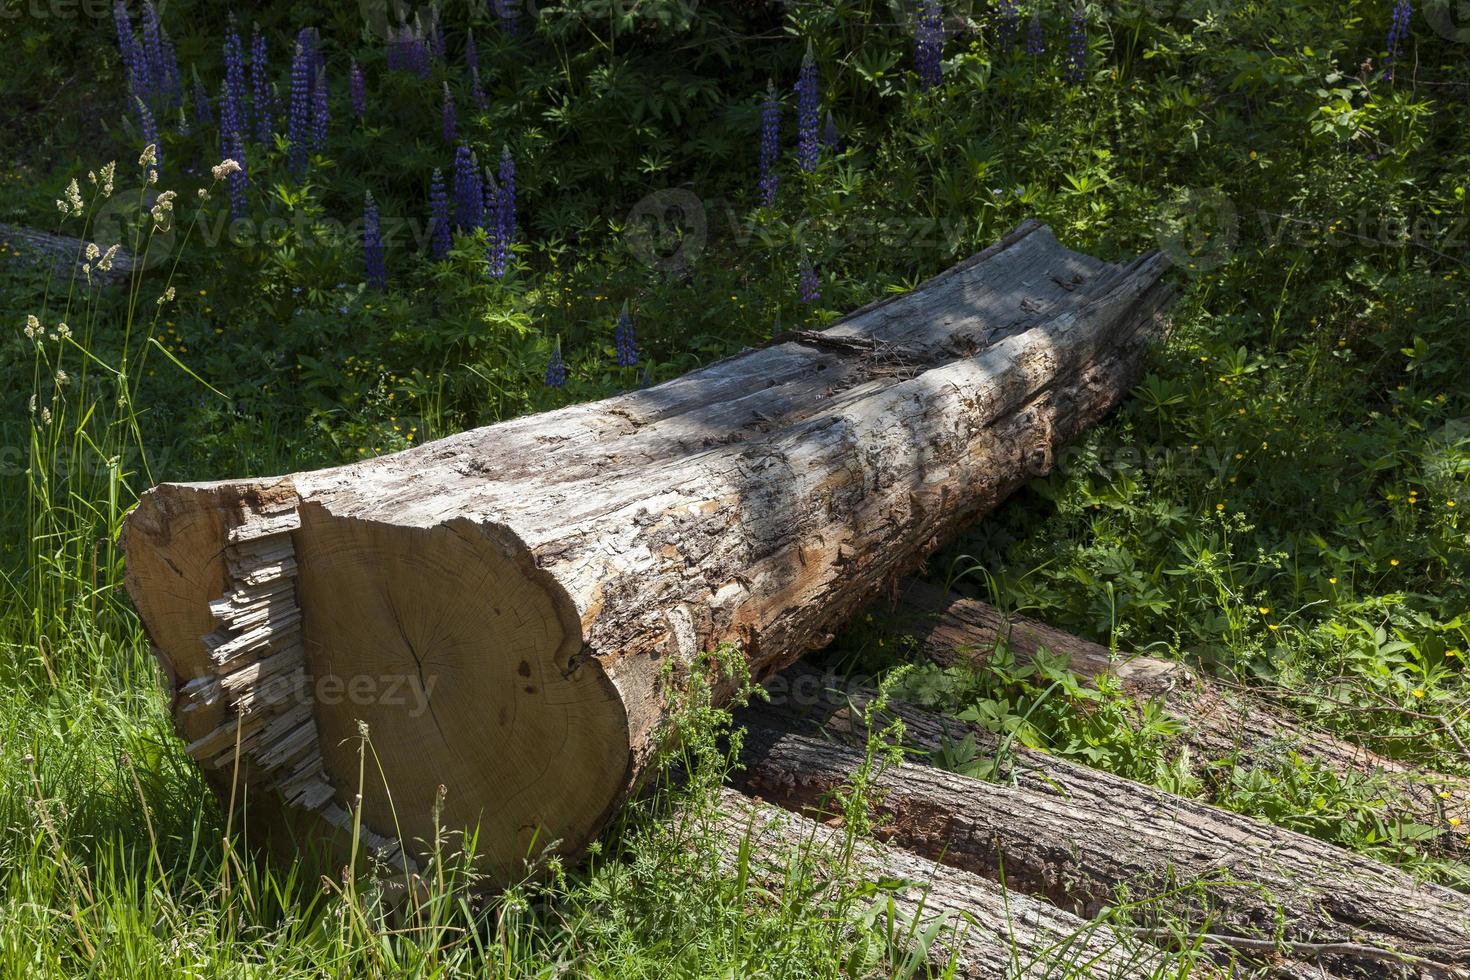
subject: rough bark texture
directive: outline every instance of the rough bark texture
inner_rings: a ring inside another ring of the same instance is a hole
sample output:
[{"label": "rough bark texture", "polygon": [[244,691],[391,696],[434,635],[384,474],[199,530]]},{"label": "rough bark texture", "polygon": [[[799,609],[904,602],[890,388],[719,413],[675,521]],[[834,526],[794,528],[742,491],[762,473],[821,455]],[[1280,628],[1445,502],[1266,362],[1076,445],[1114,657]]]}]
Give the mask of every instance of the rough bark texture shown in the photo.
[{"label": "rough bark texture", "polygon": [[[795,861],[810,862],[814,879],[839,884],[876,883],[883,888],[873,900],[881,902],[892,896],[895,915],[891,930],[898,935],[922,936],[931,923],[942,919],[946,933],[925,953],[939,971],[953,963],[956,975],[977,980],[1016,980],[1022,978],[1092,977],[1126,980],[1151,975],[1174,958],[1129,934],[1084,921],[1041,900],[1007,891],[991,880],[878,843],[855,841],[850,860],[844,861],[845,831],[759,802],[726,789],[717,826],[725,864],[737,874],[743,858],[753,879],[773,891],[784,887],[788,867]],[[879,918],[877,927],[885,933],[890,924]]]},{"label": "rough bark texture", "polygon": [[[1115,902],[1124,887],[1133,898],[1169,893],[1166,906],[1198,928],[1257,941],[1282,940],[1278,975],[1315,976],[1319,965],[1342,977],[1445,977],[1470,975],[1470,898],[1452,890],[1418,881],[1395,869],[1297,833],[1034,751],[1013,746],[1001,785],[910,762],[885,770],[876,778],[878,837],[899,846],[994,879],[1003,870],[1009,887],[1044,898],[1087,918]],[[745,790],[793,809],[819,811],[829,794],[847,784],[865,757],[856,747],[868,737],[860,712],[871,692],[824,693],[805,706],[768,706],[752,711],[745,755]],[[970,733],[985,755],[1003,751],[998,739],[985,731],[908,706],[896,705],[889,712],[904,721],[907,745],[931,752]],[[809,734],[819,728],[845,745]]]},{"label": "rough bark texture", "polygon": [[960,662],[981,663],[1003,642],[1018,660],[1028,661],[1041,649],[1066,657],[1073,671],[1087,679],[1110,673],[1126,693],[1140,701],[1154,701],[1181,724],[1179,742],[1204,761],[1239,756],[1246,762],[1268,763],[1291,751],[1349,780],[1368,778],[1386,780],[1385,788],[1401,799],[1409,817],[1431,826],[1445,827],[1450,816],[1470,823],[1470,779],[1418,769],[1338,737],[1314,729],[1280,707],[1229,691],[1180,663],[1144,656],[1111,653],[1107,648],[1023,616],[1008,615],[983,602],[960,597],[915,579],[904,581],[893,615],[884,619],[882,628],[898,635],[914,637],[923,656],[943,666]]},{"label": "rough bark texture", "polygon": [[[385,838],[428,839],[438,786],[448,787],[442,818],[450,827],[479,826],[485,871],[514,879],[528,849],[555,840],[564,852],[581,849],[639,780],[656,751],[669,688],[721,644],[738,644],[761,677],[825,642],[846,617],[919,561],[949,533],[1049,466],[1054,448],[1108,411],[1135,381],[1168,294],[1157,255],[1115,266],[1063,249],[1046,229],[1032,223],[910,293],[864,308],[823,332],[802,332],[645,391],[475,430],[395,455],[334,469],[261,480],[161,486],[147,493],[127,525],[128,588],[178,693],[174,711],[197,759],[233,773],[237,730],[251,728],[238,756],[243,779],[335,824],[360,792],[364,825]],[[256,692],[264,677],[295,677],[293,694],[263,700]],[[366,724],[376,761],[359,781],[360,726]]]},{"label": "rough bark texture", "polygon": [[[72,237],[39,231],[12,224],[0,223],[0,245],[9,248],[22,260],[49,270],[58,278],[69,280],[74,275],[84,284],[89,278],[82,268],[87,261],[85,250],[88,242]],[[134,269],[133,256],[120,247],[113,255],[108,270],[98,269],[94,262],[90,274],[91,281],[104,286],[128,281]],[[106,253],[109,244],[99,243],[100,252]]]}]

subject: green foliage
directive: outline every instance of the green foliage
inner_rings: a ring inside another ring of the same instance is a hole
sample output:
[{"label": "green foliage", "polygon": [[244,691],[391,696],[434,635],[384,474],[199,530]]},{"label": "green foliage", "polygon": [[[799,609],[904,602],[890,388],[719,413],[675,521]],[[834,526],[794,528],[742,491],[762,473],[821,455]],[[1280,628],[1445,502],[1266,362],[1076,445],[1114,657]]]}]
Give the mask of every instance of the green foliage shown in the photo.
[{"label": "green foliage", "polygon": [[[770,974],[819,976],[918,969],[883,934],[884,889],[821,886],[800,854],[779,896],[714,865],[709,844],[670,831],[669,813],[706,807],[731,757],[705,677],[678,678],[687,705],[670,776],[617,826],[585,869],[561,868],[483,904],[461,856],[448,855],[410,925],[394,922],[370,879],[320,883],[258,864],[225,834],[226,819],[179,749],[157,695],[146,642],[122,593],[118,526],[151,481],[305,469],[390,452],[457,430],[666,379],[793,327],[815,326],[940,271],[1030,216],[1047,221],[1068,245],[1114,259],[1159,246],[1179,265],[1171,330],[1130,400],[999,512],[970,530],[932,564],[950,583],[1122,649],[1180,658],[1397,758],[1449,771],[1470,772],[1465,670],[1470,427],[1465,234],[1469,223],[1465,48],[1417,20],[1397,81],[1379,70],[1389,4],[1120,4],[1090,7],[1089,66],[1082,86],[1061,79],[1063,10],[1047,11],[1048,53],[1038,58],[998,44],[992,11],[955,3],[941,86],[919,90],[904,6],[854,0],[693,4],[685,0],[547,3],[518,40],[502,36],[487,5],[442,5],[452,53],[474,27],[488,105],[475,109],[457,53],[426,80],[385,71],[382,38],[357,4],[252,7],[279,70],[299,26],[321,27],[334,92],[332,137],[302,182],[288,174],[285,141],[251,149],[248,218],[232,223],[210,175],[218,133],[164,124],[162,183],[150,188],[133,165],[141,146],[105,15],[6,17],[13,57],[0,70],[10,153],[0,174],[0,219],[89,236],[102,210],[149,267],[125,289],[89,289],[0,247],[0,300],[13,324],[0,338],[0,718],[0,971],[26,975],[264,972],[273,975]],[[1004,738],[1237,808],[1462,885],[1465,866],[1431,859],[1462,828],[1404,824],[1376,786],[1345,784],[1299,760],[1178,762],[1168,721],[1045,660],[1024,668],[1002,653],[979,675],[916,668],[894,690],[961,715]],[[428,175],[452,164],[436,112],[443,83],[456,94],[462,137],[486,163],[508,145],[518,162],[522,230],[505,280],[485,276],[483,231],[458,235],[444,261],[426,256]],[[791,81],[810,42],[841,142],[808,174],[783,157],[776,206],[756,206],[760,97],[769,79],[785,102],[783,145],[791,144]],[[162,12],[189,75],[221,78],[219,5],[171,0]],[[363,284],[360,201],[370,189],[384,217],[390,290]],[[115,156],[123,173],[110,199],[82,178],[87,207],[57,223],[68,182]],[[638,324],[639,366],[620,369],[613,356],[613,320],[626,302]],[[351,119],[342,80],[353,57],[370,80],[367,120]],[[993,776],[1005,767],[962,742],[942,753],[952,768]],[[802,305],[796,286],[802,255],[819,272],[822,300]],[[541,384],[558,339],[568,363],[566,388]],[[863,780],[843,799],[849,825],[862,827]],[[168,222],[149,214],[160,188],[179,192]],[[40,338],[18,331],[28,312],[40,318]]]}]

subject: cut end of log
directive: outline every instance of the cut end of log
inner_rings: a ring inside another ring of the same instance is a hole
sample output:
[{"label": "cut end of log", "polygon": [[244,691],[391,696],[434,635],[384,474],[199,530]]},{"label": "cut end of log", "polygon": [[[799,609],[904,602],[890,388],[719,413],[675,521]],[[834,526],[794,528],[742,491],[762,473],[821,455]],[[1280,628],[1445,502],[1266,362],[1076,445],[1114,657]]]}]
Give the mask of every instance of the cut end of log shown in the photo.
[{"label": "cut end of log", "polygon": [[626,712],[597,659],[582,657],[581,623],[570,600],[552,578],[539,574],[528,549],[508,530],[456,519],[425,529],[333,515],[320,505],[304,504],[284,485],[162,486],[149,493],[129,527],[129,582],[175,683],[175,710],[192,756],[222,785],[238,778],[274,789],[287,804],[317,812],[329,827],[347,831],[360,801],[362,827],[390,865],[416,866],[438,837],[459,851],[456,831],[469,831],[482,871],[502,881],[517,879],[526,859],[554,844],[568,852],[586,846],[589,828],[600,827],[628,777],[630,750]]}]

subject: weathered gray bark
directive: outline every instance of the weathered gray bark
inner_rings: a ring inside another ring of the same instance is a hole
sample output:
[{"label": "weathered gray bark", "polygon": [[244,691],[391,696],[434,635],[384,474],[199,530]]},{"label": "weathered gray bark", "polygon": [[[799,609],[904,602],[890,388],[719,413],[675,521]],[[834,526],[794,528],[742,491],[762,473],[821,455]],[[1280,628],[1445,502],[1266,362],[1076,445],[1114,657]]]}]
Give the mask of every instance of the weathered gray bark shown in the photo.
[{"label": "weathered gray bark", "polygon": [[1446,827],[1450,816],[1470,823],[1470,779],[1415,768],[1305,724],[1280,707],[1224,688],[1182,664],[1145,656],[1112,653],[1107,648],[1023,616],[1008,615],[983,602],[960,597],[914,578],[904,581],[893,615],[884,617],[879,627],[894,635],[914,637],[923,656],[944,667],[959,662],[983,663],[1002,642],[1020,662],[1027,662],[1041,649],[1066,658],[1075,674],[1094,679],[1105,672],[1117,680],[1123,692],[1141,702],[1154,701],[1181,725],[1177,743],[1204,761],[1240,756],[1245,763],[1270,764],[1292,751],[1349,781],[1365,778],[1380,780],[1401,804],[1406,816],[1427,825]]},{"label": "weathered gray bark", "polygon": [[736,874],[744,856],[751,878],[770,890],[779,891],[793,862],[810,863],[814,880],[839,888],[863,883],[878,884],[885,888],[872,901],[894,900],[894,922],[878,919],[879,930],[910,938],[920,937],[935,920],[943,921],[944,935],[925,952],[932,965],[941,970],[953,963],[957,976],[982,980],[1017,980],[1021,978],[1092,977],[1126,980],[1149,975],[1177,959],[1126,932],[1118,932],[1104,924],[1090,924],[1045,902],[1019,893],[1008,893],[994,881],[878,843],[855,841],[848,857],[844,831],[724,790],[716,829],[725,863]]},{"label": "weathered gray bark", "polygon": [[[877,778],[876,831],[880,839],[992,879],[1003,873],[1011,888],[1050,900],[1085,917],[1115,903],[1123,888],[1134,898],[1169,895],[1160,907],[1209,932],[1271,943],[1280,939],[1278,975],[1313,977],[1319,964],[1342,976],[1451,977],[1470,973],[1470,897],[1443,887],[1422,883],[1395,869],[1298,833],[1014,745],[1002,783],[990,783],[913,762],[886,769]],[[743,789],[797,810],[820,811],[828,795],[847,784],[865,757],[857,748],[801,732],[823,731],[840,742],[861,744],[868,735],[859,712],[872,692],[822,693],[806,705],[765,706],[749,712]],[[904,721],[907,745],[930,753],[971,734],[986,757],[1004,751],[998,738],[981,729],[900,704],[889,712]]]},{"label": "weathered gray bark", "polygon": [[[146,494],[126,527],[129,590],[177,691],[175,714],[196,758],[228,775],[238,762],[246,781],[340,827],[359,791],[364,825],[382,838],[429,839],[438,786],[448,787],[443,819],[451,826],[478,826],[486,873],[515,878],[533,841],[579,850],[639,781],[656,752],[670,687],[720,645],[737,644],[760,676],[827,642],[833,629],[962,525],[1050,466],[1053,449],[1107,412],[1135,381],[1168,294],[1157,255],[1118,267],[1062,249],[1047,230],[1031,223],[912,292],[862,309],[821,333],[800,333],[650,389],[460,434],[395,456],[280,478],[158,487]],[[359,725],[366,724],[377,761],[359,787]],[[415,695],[394,705],[383,695],[395,680]]]},{"label": "weathered gray bark", "polygon": [[[60,279],[70,280],[74,274],[80,282],[85,282],[90,278],[93,283],[108,285],[128,281],[134,268],[133,255],[119,247],[109,259],[107,268],[99,268],[95,262],[89,264],[85,250],[88,242],[73,237],[40,231],[13,224],[0,223],[0,245],[7,246],[35,265],[49,270]],[[100,251],[105,254],[110,243],[99,243]],[[92,266],[87,272],[82,269],[84,265]]]}]

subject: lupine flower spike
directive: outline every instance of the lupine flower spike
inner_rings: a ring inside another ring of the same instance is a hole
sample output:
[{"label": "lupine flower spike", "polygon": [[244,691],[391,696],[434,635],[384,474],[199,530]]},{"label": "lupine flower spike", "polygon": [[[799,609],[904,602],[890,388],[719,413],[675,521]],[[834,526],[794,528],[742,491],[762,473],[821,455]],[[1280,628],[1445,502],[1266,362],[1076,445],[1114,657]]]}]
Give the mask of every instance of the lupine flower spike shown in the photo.
[{"label": "lupine flower spike", "polygon": [[638,362],[633,323],[626,300],[618,317],[615,332],[615,347],[618,366],[625,367],[635,366]]},{"label": "lupine flower spike", "polygon": [[483,111],[487,108],[488,102],[486,94],[483,88],[477,66],[470,67],[471,87],[471,94],[477,108]]},{"label": "lupine flower spike", "polygon": [[[130,20],[124,0],[114,0],[113,15],[119,50],[129,85],[133,86],[137,78],[137,71],[134,61],[136,42]],[[133,95],[138,96],[145,94],[134,90]]]},{"label": "lupine flower spike", "polygon": [[326,148],[329,130],[329,93],[325,68],[319,66],[315,72],[311,113],[311,148],[315,153]]},{"label": "lupine flower spike", "polygon": [[250,73],[256,141],[268,146],[272,141],[276,108],[269,74],[267,41],[259,26],[254,25],[252,36]]},{"label": "lupine flower spike", "polygon": [[448,199],[441,170],[437,168],[432,173],[430,192],[430,203],[432,230],[430,246],[430,257],[437,261],[446,258],[452,243]]},{"label": "lupine flower spike", "polygon": [[826,115],[822,138],[823,145],[829,150],[835,153],[839,150],[840,139],[839,130],[833,115],[829,109]]},{"label": "lupine flower spike", "polygon": [[370,191],[365,197],[363,234],[365,273],[367,283],[372,288],[380,290],[386,289],[387,281],[384,250],[380,232],[378,210]]},{"label": "lupine flower spike", "polygon": [[915,64],[921,87],[926,90],[939,85],[941,80],[944,33],[942,0],[920,0],[916,30]]},{"label": "lupine flower spike", "polygon": [[519,0],[492,0],[495,12],[499,22],[501,30],[509,37],[516,37],[519,33]]},{"label": "lupine flower spike", "polygon": [[1404,42],[1408,36],[1412,13],[1411,0],[1397,0],[1393,10],[1391,24],[1387,38],[1385,64],[1386,70],[1385,77],[1390,81],[1394,80],[1397,64],[1402,56]]},{"label": "lupine flower spike", "polygon": [[507,243],[513,242],[517,232],[516,215],[516,167],[508,146],[504,146],[498,172],[501,195],[498,202],[499,206],[497,217]]},{"label": "lupine flower spike", "polygon": [[1087,35],[1087,18],[1085,8],[1080,4],[1075,9],[1070,21],[1068,39],[1068,59],[1065,75],[1066,81],[1078,85],[1084,80],[1088,50]]},{"label": "lupine flower spike", "polygon": [[564,387],[567,373],[561,350],[559,337],[553,348],[545,374],[545,383],[548,387],[559,388]]},{"label": "lupine flower spike", "polygon": [[762,107],[759,154],[760,167],[759,188],[761,205],[767,207],[774,206],[779,179],[775,169],[779,152],[780,105],[773,86],[768,85],[767,95]]},{"label": "lupine flower spike", "polygon": [[145,146],[151,146],[155,148],[153,155],[153,165],[149,165],[150,183],[155,183],[161,169],[162,153],[159,144],[158,130],[154,116],[142,99],[135,97],[136,108],[138,113],[142,140]]},{"label": "lupine flower spike", "polygon": [[1020,12],[1017,0],[999,0],[997,11],[997,20],[996,29],[997,43],[1000,50],[1009,50],[1014,47],[1020,32]]},{"label": "lupine flower spike", "polygon": [[487,166],[484,170],[483,179],[482,225],[486,228],[488,241],[485,255],[488,275],[496,279],[502,279],[507,271],[508,261],[508,243],[504,237],[500,218],[502,193],[491,168]]},{"label": "lupine flower spike", "polygon": [[311,118],[311,92],[310,55],[298,36],[291,71],[291,77],[288,134],[289,147],[288,160],[291,173],[298,178],[304,176],[307,168],[309,133]]},{"label": "lupine flower spike", "polygon": [[473,153],[463,142],[456,150],[454,173],[455,224],[462,230],[467,231],[479,226],[482,220],[483,200],[483,190],[478,164]]},{"label": "lupine flower spike", "polygon": [[818,73],[813,48],[809,42],[801,67],[799,77],[795,87],[798,104],[798,163],[803,172],[812,172],[817,168],[820,146],[818,131],[820,110]]},{"label": "lupine flower spike", "polygon": [[441,130],[444,141],[451,144],[455,142],[457,130],[457,119],[454,99],[447,80],[443,85],[441,119]]},{"label": "lupine flower spike", "polygon": [[195,124],[204,125],[211,124],[214,120],[209,95],[196,71],[193,75],[194,96],[193,97]]},{"label": "lupine flower spike", "polygon": [[1038,57],[1045,53],[1045,44],[1044,31],[1039,10],[1034,12],[1028,29],[1026,46],[1028,54],[1034,57]]},{"label": "lupine flower spike", "polygon": [[807,255],[803,253],[800,257],[799,266],[799,289],[800,299],[803,304],[811,304],[820,298],[819,279]]},{"label": "lupine flower spike", "polygon": [[360,121],[364,119],[366,107],[366,87],[365,78],[358,63],[353,59],[350,66],[349,77],[349,92],[352,111],[355,117]]},{"label": "lupine flower spike", "polygon": [[248,110],[246,104],[246,81],[242,41],[231,14],[226,34],[224,47],[225,69],[225,97],[229,104],[229,114],[239,132],[245,133],[249,127]]}]

